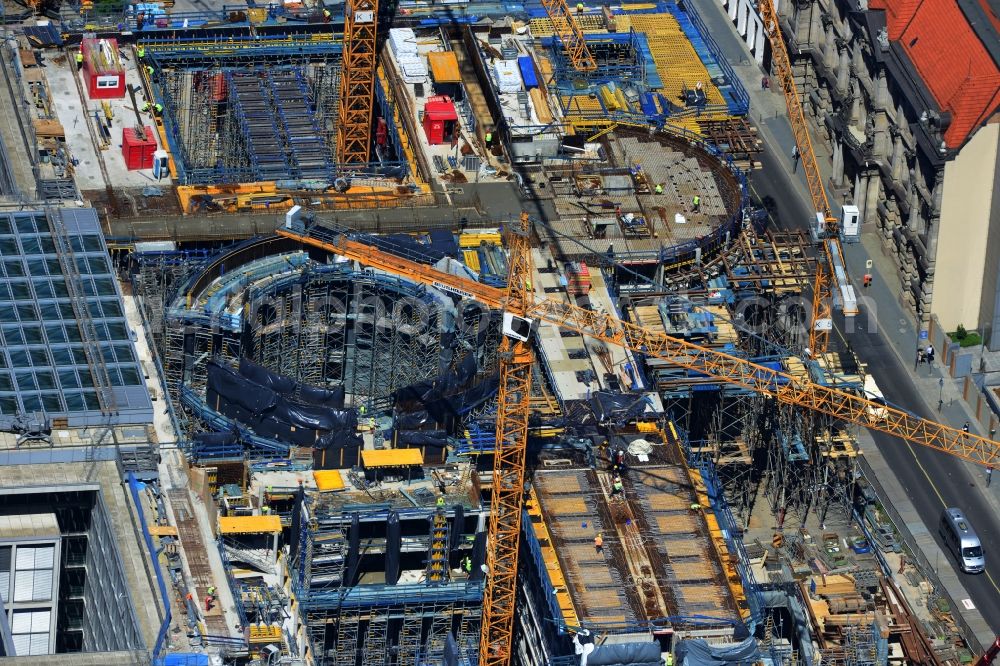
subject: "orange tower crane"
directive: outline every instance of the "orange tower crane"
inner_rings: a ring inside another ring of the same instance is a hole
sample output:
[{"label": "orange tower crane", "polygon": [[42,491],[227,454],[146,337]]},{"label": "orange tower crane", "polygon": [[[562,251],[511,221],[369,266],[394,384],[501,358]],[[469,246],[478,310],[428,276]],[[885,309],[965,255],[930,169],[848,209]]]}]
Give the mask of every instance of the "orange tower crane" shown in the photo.
[{"label": "orange tower crane", "polygon": [[[525,459],[529,418],[533,355],[530,340],[530,322],[505,313],[503,326],[504,334],[500,349],[500,374],[493,474],[491,488],[491,510],[488,536],[492,541],[487,549],[486,565],[489,577],[484,593],[479,665],[484,666],[505,666],[510,663],[516,602],[519,540],[523,507]],[[525,312],[532,300],[531,283],[532,268],[529,241],[530,227],[527,215],[522,214],[520,222],[508,234],[510,261],[505,302],[511,312]]]},{"label": "orange tower crane", "polygon": [[342,165],[369,163],[374,95],[374,86],[376,67],[376,45],[378,10],[378,0],[346,0],[342,66],[340,79],[336,155],[338,163]]},{"label": "orange tower crane", "polygon": [[[487,566],[479,663],[491,666],[506,666],[510,663],[517,584],[517,565],[523,492],[532,354],[529,340],[533,326],[539,320],[630,350],[642,356],[656,358],[771,397],[775,401],[816,411],[857,425],[874,429],[984,466],[1000,464],[1000,443],[933,422],[844,391],[830,388],[746,360],[619,320],[615,317],[551,299],[535,300],[530,284],[531,267],[527,217],[523,214],[519,225],[508,234],[511,266],[506,290],[495,288],[381,251],[344,234],[318,228],[307,230],[286,226],[276,233],[406,279],[478,301],[504,313],[501,372]],[[879,412],[880,420],[872,420],[869,414]]]},{"label": "orange tower crane", "polygon": [[[759,6],[765,31],[771,45],[773,67],[784,94],[789,120],[817,219],[817,223],[822,227],[823,245],[826,265],[818,264],[814,286],[812,317],[810,332],[810,348],[815,356],[827,351],[832,323],[832,305],[834,284],[839,290],[849,286],[839,235],[839,223],[833,216],[823,183],[792,71],[790,60],[779,25],[777,13],[772,0],[759,0]],[[844,299],[844,316],[852,317],[857,313],[857,309]]]},{"label": "orange tower crane", "polygon": [[571,12],[566,0],[542,0],[542,4],[553,24],[553,31],[565,49],[572,65],[577,71],[586,72],[596,71],[597,63],[587,45],[581,28]]}]

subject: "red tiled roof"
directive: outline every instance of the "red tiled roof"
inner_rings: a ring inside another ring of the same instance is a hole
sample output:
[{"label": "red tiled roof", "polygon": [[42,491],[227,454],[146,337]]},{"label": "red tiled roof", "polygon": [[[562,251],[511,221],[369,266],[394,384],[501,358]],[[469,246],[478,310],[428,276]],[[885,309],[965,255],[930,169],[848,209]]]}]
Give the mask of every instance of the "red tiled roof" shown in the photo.
[{"label": "red tiled roof", "polygon": [[954,0],[870,0],[870,9],[885,9],[889,38],[900,43],[941,109],[951,113],[953,120],[943,136],[948,148],[959,148],[978,126],[987,120],[1000,104],[1000,70]]}]

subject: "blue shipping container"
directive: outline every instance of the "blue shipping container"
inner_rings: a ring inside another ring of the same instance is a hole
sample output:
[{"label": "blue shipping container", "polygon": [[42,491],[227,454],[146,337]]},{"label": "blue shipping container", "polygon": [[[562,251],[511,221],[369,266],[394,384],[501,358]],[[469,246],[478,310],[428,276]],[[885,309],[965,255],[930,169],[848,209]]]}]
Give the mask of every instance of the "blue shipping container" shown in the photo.
[{"label": "blue shipping container", "polygon": [[538,83],[532,59],[530,56],[518,56],[518,63],[524,85],[526,89],[529,89],[538,87]]}]

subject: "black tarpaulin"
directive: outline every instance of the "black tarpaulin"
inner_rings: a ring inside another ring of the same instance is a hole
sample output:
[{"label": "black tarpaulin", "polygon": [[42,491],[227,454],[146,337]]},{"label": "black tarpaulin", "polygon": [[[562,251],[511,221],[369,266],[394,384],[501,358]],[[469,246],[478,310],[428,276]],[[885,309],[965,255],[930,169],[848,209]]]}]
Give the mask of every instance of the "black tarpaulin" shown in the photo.
[{"label": "black tarpaulin", "polygon": [[484,530],[476,533],[473,545],[472,558],[472,570],[469,576],[470,581],[477,581],[484,579],[484,573],[481,566],[485,563],[486,555],[486,540],[487,534]]},{"label": "black tarpaulin", "polygon": [[333,389],[325,389],[299,384],[298,394],[300,401],[309,404],[321,406],[334,409],[343,409],[345,404],[345,391],[343,387],[339,386]]},{"label": "black tarpaulin", "polygon": [[412,237],[404,234],[393,234],[384,236],[367,236],[365,242],[376,247],[381,250],[416,261],[433,264],[445,256],[441,251],[419,242]]},{"label": "black tarpaulin", "polygon": [[398,513],[392,510],[388,515],[386,531],[386,551],[385,570],[386,584],[391,585],[395,585],[398,581],[400,573],[401,531],[401,527]]},{"label": "black tarpaulin", "polygon": [[344,587],[350,587],[354,585],[360,557],[360,520],[358,512],[354,512],[351,517],[351,522],[349,538],[349,546],[347,566],[344,572],[343,583]]},{"label": "black tarpaulin", "polygon": [[[325,435],[331,435],[334,441],[350,440],[357,432],[357,415],[354,409],[341,410],[319,405],[302,403],[283,397],[268,387],[250,380],[215,362],[208,362],[208,395],[210,406],[226,416],[249,426],[258,434],[305,446],[316,446]],[[323,447],[330,446],[330,439],[323,442]],[[248,365],[250,371],[261,366]]]},{"label": "black tarpaulin", "polygon": [[593,392],[591,399],[591,406],[597,419],[602,423],[612,420],[626,420],[634,418],[645,412],[649,402],[647,397],[606,391]]},{"label": "black tarpaulin", "polygon": [[608,644],[596,647],[589,655],[587,659],[587,666],[661,666],[662,660],[659,643],[652,641],[650,642],[636,642],[632,643]]},{"label": "black tarpaulin", "polygon": [[403,431],[397,432],[396,445],[399,448],[419,448],[427,446],[437,448],[441,448],[445,447],[449,444],[449,440],[445,431],[439,430],[431,431]]},{"label": "black tarpaulin", "polygon": [[193,435],[193,439],[200,444],[211,445],[220,445],[232,443],[239,441],[239,434],[235,431],[227,431],[223,432],[207,432],[197,433]]},{"label": "black tarpaulin", "polygon": [[724,666],[753,663],[757,661],[758,653],[757,642],[752,636],[739,643],[724,645],[712,645],[701,639],[691,639],[679,641],[674,650],[677,663],[686,666]]},{"label": "black tarpaulin", "polygon": [[208,388],[216,392],[227,401],[237,405],[254,415],[262,413],[274,407],[279,397],[274,391],[253,382],[211,360],[207,365]]},{"label": "black tarpaulin", "polygon": [[453,553],[458,547],[463,539],[464,517],[464,506],[457,504],[453,506],[454,516],[452,523],[451,540],[450,548]]},{"label": "black tarpaulin", "polygon": [[292,392],[295,388],[295,381],[274,372],[244,357],[240,359],[239,370],[239,374],[251,381],[266,387],[282,395],[286,395]]},{"label": "black tarpaulin", "polygon": [[398,430],[416,430],[432,423],[430,416],[426,410],[420,410],[415,412],[405,413],[401,413],[395,416],[394,427]]}]

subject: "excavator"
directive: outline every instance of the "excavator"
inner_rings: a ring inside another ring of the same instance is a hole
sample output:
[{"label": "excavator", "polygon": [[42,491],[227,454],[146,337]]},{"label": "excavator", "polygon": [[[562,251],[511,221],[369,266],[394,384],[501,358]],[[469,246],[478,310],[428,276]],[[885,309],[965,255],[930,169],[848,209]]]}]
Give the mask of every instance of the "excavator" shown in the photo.
[{"label": "excavator", "polygon": [[[365,265],[464,298],[469,298],[502,312],[503,332],[491,506],[486,566],[488,574],[485,589],[479,659],[484,666],[509,666],[512,654],[517,580],[518,550],[524,494],[525,459],[531,391],[532,335],[538,323],[544,321],[604,343],[618,345],[642,357],[655,358],[764,395],[780,403],[808,409],[848,423],[878,431],[985,466],[996,466],[1000,460],[1000,443],[958,429],[928,421],[907,412],[870,401],[855,394],[821,385],[717,350],[704,347],[618,319],[615,315],[585,309],[569,302],[537,297],[531,286],[530,219],[524,214],[505,230],[510,259],[506,290],[438,271],[433,267],[377,249],[347,231],[326,229],[315,224],[307,228],[301,220],[290,221],[276,234]],[[873,423],[869,416],[871,409],[884,410],[885,418]]]}]

